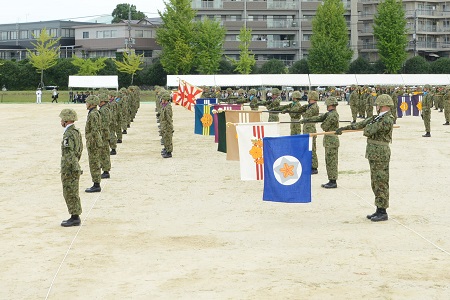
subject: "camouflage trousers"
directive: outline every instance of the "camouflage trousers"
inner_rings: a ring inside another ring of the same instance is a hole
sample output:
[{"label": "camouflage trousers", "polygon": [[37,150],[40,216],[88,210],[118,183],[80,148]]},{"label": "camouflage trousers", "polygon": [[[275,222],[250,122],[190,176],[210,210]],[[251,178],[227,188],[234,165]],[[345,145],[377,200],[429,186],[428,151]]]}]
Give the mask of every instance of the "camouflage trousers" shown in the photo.
[{"label": "camouflage trousers", "polygon": [[130,116],[128,110],[127,112],[123,114],[122,119],[122,125],[121,123],[122,130],[127,130],[128,126],[130,122]]},{"label": "camouflage trousers", "polygon": [[63,190],[63,194],[68,210],[69,214],[74,215],[80,215],[82,212],[81,203],[79,195],[79,183],[80,173],[77,172],[73,173],[61,174],[61,178]]},{"label": "camouflage trousers", "polygon": [[100,183],[101,179],[101,158],[100,160],[101,152],[101,147],[87,147],[89,165],[92,182],[96,183]]},{"label": "camouflage trousers", "polygon": [[326,168],[329,181],[330,180],[337,180],[338,176],[338,147],[332,147],[334,148],[329,147],[325,147],[325,156]]},{"label": "camouflage trousers", "polygon": [[[301,127],[302,128],[300,123],[291,123],[290,126],[290,135],[297,135],[302,133]],[[299,122],[299,119],[291,119],[291,122]]]},{"label": "camouflage trousers", "polygon": [[365,111],[366,113],[365,107],[365,103],[363,102],[364,103],[360,103],[358,106],[358,115],[363,116],[365,116]]},{"label": "camouflage trousers", "polygon": [[431,115],[431,111],[429,110],[423,110],[422,112],[422,116],[424,123],[425,127],[425,131],[427,132],[431,132],[430,129]]},{"label": "camouflage trousers", "polygon": [[352,118],[352,121],[356,121],[357,117],[358,110],[357,106],[353,105],[350,105]]},{"label": "camouflage trousers", "polygon": [[445,121],[448,122],[450,122],[450,103],[445,103],[444,108]]},{"label": "camouflage trousers", "polygon": [[165,148],[167,152],[172,152],[173,150],[172,138],[173,134],[172,130],[168,130],[164,132],[162,132],[162,136],[164,147]]},{"label": "camouflage trousers", "polygon": [[104,146],[100,147],[100,156],[101,168],[104,170],[102,171],[107,171],[109,172],[111,168],[110,154],[110,150],[108,140],[104,140],[103,143]]},{"label": "camouflage trousers", "polygon": [[116,124],[115,131],[117,139],[118,140],[122,140],[123,135],[122,134],[121,123],[117,123],[119,124]]},{"label": "camouflage trousers", "polygon": [[367,104],[366,107],[366,117],[369,118],[367,117],[372,117],[373,115],[373,108],[374,108],[372,104]]},{"label": "camouflage trousers", "polygon": [[370,169],[371,177],[371,184],[372,190],[375,196],[375,205],[379,208],[383,208],[385,209],[389,207],[389,161],[381,161],[369,160]]},{"label": "camouflage trousers", "polygon": [[269,122],[279,122],[279,114],[277,113],[269,113],[268,123]]},{"label": "camouflage trousers", "polygon": [[312,169],[316,169],[318,168],[318,164],[317,149],[316,144],[317,136],[313,136],[312,139]]},{"label": "camouflage trousers", "polygon": [[117,138],[115,130],[115,128],[110,128],[110,132],[109,145],[111,149],[116,149],[117,147]]}]

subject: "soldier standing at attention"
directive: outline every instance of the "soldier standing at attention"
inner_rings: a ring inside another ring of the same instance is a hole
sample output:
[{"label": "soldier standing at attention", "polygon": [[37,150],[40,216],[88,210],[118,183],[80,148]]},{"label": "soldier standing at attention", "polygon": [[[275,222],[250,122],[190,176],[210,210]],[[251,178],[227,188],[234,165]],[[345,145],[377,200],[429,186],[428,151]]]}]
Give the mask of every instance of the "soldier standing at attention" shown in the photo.
[{"label": "soldier standing at attention", "polygon": [[108,106],[109,111],[110,109],[111,116],[110,129],[109,127],[110,132],[109,145],[111,149],[110,155],[116,155],[117,153],[116,149],[117,147],[117,137],[116,132],[117,116],[117,112],[118,106],[117,108],[117,103],[114,96],[108,95],[109,99]]},{"label": "soldier standing at attention", "polygon": [[433,106],[433,96],[431,92],[430,91],[430,85],[426,84],[423,90],[422,107],[422,113],[421,115],[424,122],[426,132],[427,133],[421,136],[425,137],[431,137],[430,130],[431,113],[431,109]]},{"label": "soldier standing at attention", "polygon": [[162,103],[161,104],[160,122],[161,128],[162,139],[164,147],[161,153],[163,158],[172,158],[173,145],[172,140],[173,133],[173,129],[172,108],[170,102],[169,102],[171,98],[170,93],[166,91],[161,96]]},{"label": "soldier standing at attention", "polygon": [[[323,145],[325,149],[325,156],[326,168],[329,182],[321,185],[324,188],[337,188],[338,168],[338,157],[339,141],[339,137],[335,135],[325,135],[323,141]],[[336,131],[339,127],[339,115],[336,110],[336,106],[339,104],[336,98],[330,95],[325,101],[327,108],[327,113],[321,115],[308,118],[305,118],[300,121],[303,123],[314,122],[322,122],[321,127],[325,132]]]},{"label": "soldier standing at attention", "polygon": [[254,89],[250,89],[249,92],[249,98],[250,104],[249,104],[252,111],[258,111],[259,107],[258,101],[258,97],[256,95],[256,90]]},{"label": "soldier standing at attention", "polygon": [[96,192],[100,192],[101,190],[100,184],[101,180],[101,160],[100,162],[101,149],[103,145],[102,139],[101,128],[101,117],[99,111],[97,110],[97,106],[99,103],[99,99],[96,95],[91,95],[86,98],[86,107],[89,112],[88,113],[85,129],[86,147],[87,147],[89,164],[91,177],[93,182],[93,186],[84,191],[89,193]]},{"label": "soldier standing at attention", "polygon": [[391,97],[386,94],[379,95],[375,102],[377,109],[378,115],[348,126],[342,127],[335,131],[337,135],[342,134],[342,130],[356,129],[360,129],[364,128],[364,134],[367,138],[366,157],[369,161],[372,188],[375,198],[376,212],[366,217],[374,222],[389,220],[386,210],[389,206],[389,165],[391,153],[389,144],[392,140],[392,135],[394,119],[390,111],[394,104]]},{"label": "soldier standing at attention", "polygon": [[110,139],[111,116],[111,112],[108,106],[108,96],[105,92],[98,95],[100,105],[99,103],[100,108],[99,111],[101,123],[101,127],[102,145],[100,152],[101,168],[103,169],[103,173],[101,174],[101,178],[104,179],[110,178],[110,171],[111,167],[109,143]]},{"label": "soldier standing at attention", "polygon": [[81,157],[83,146],[81,134],[79,130],[75,127],[74,122],[78,120],[76,112],[72,109],[63,109],[59,116],[61,119],[61,126],[64,127],[63,139],[61,145],[62,156],[61,159],[61,178],[63,189],[63,194],[69,213],[72,216],[67,220],[62,221],[61,226],[65,227],[78,226],[82,223],[79,216],[82,212],[81,203],[79,195],[79,179],[82,172],[80,166],[79,161]]},{"label": "soldier standing at attention", "polygon": [[266,108],[269,112],[269,114],[268,122],[279,122],[279,113],[277,112],[270,112],[271,111],[276,111],[280,109],[280,103],[281,101],[280,92],[278,88],[273,88],[271,92],[272,96],[271,100],[268,99],[265,103]]},{"label": "soldier standing at attention", "polygon": [[358,87],[356,85],[352,85],[351,90],[352,88],[352,92],[350,95],[350,100],[349,102],[351,110],[352,118],[352,122],[355,123],[357,118],[358,109],[359,93]]}]

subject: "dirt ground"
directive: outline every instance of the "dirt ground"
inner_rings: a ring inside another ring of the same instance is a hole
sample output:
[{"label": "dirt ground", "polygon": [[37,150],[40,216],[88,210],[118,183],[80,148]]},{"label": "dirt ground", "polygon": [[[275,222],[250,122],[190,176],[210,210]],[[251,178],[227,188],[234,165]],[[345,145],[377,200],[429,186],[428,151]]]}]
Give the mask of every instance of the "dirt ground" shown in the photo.
[{"label": "dirt ground", "polygon": [[[86,150],[82,156],[81,164],[84,171],[80,183],[83,212],[81,227],[64,228],[59,225],[68,215],[62,192],[59,170],[62,130],[58,115],[62,108],[76,108],[84,139],[85,106],[80,104],[0,104],[1,159],[0,180],[1,194],[0,299],[450,299],[450,126],[442,126],[444,114],[432,110],[432,138],[423,138],[424,126],[419,116],[399,119],[392,146],[389,222],[374,223],[366,219],[365,215],[374,211],[368,163],[364,156],[366,140],[361,133],[348,133],[340,136],[338,189],[324,190],[319,184],[327,182],[322,137],[318,137],[319,175],[313,175],[312,186],[313,201],[308,204],[287,204],[262,201],[263,182],[240,180],[239,162],[225,160],[226,155],[218,151],[213,137],[194,135],[194,114],[180,107],[174,107],[174,150],[172,159],[162,159],[153,103],[143,103],[134,122],[112,158],[111,179],[102,181],[102,193],[87,194],[83,190],[91,185]],[[342,102],[338,109],[342,120],[350,120],[350,107]],[[289,134],[289,124],[282,124],[282,133]],[[326,111],[324,104],[320,103],[321,113]],[[288,115],[282,115],[281,121],[288,121]]]}]

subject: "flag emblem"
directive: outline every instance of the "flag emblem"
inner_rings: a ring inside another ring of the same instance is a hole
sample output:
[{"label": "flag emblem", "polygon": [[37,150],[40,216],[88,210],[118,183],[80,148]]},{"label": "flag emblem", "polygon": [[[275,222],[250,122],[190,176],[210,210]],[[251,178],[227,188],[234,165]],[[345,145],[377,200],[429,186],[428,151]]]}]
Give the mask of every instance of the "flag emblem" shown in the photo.
[{"label": "flag emblem", "polygon": [[285,185],[291,185],[296,183],[300,179],[302,172],[302,167],[300,162],[297,158],[288,155],[280,157],[274,162],[273,166],[273,170],[275,178],[280,184]]},{"label": "flag emblem", "polygon": [[408,110],[408,104],[406,102],[402,102],[401,106],[400,104],[400,109],[404,112]]}]

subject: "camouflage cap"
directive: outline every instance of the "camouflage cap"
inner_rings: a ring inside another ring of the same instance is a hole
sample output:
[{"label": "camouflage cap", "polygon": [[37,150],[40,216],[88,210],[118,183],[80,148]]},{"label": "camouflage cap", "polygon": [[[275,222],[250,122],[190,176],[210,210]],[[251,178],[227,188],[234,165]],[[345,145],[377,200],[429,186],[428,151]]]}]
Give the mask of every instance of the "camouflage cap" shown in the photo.
[{"label": "camouflage cap", "polygon": [[279,95],[280,94],[280,90],[277,88],[273,88],[271,91],[272,95]]},{"label": "camouflage cap", "polygon": [[308,96],[308,100],[312,100],[317,101],[319,100],[319,95],[317,91],[311,91]]},{"label": "camouflage cap", "polygon": [[86,98],[86,103],[91,105],[95,105],[95,106],[99,105],[99,97],[95,95],[91,95]]},{"label": "camouflage cap", "polygon": [[338,101],[336,97],[331,96],[329,97],[325,100],[326,107],[327,106],[336,106],[338,105]]},{"label": "camouflage cap", "polygon": [[428,84],[427,83],[424,87],[424,88],[429,89],[432,87]]},{"label": "camouflage cap", "polygon": [[60,113],[59,116],[64,122],[71,121],[76,121],[78,120],[77,115],[78,114],[74,111],[76,110],[65,108],[67,109],[63,109]]},{"label": "camouflage cap", "polygon": [[250,89],[249,92],[250,95],[255,95],[256,93],[256,89]]},{"label": "camouflage cap", "polygon": [[295,99],[301,99],[301,97],[302,97],[300,92],[298,91],[294,91],[292,94],[292,98]]},{"label": "camouflage cap", "polygon": [[238,94],[244,94],[244,90],[243,89],[239,89],[238,92]]},{"label": "camouflage cap", "polygon": [[376,98],[375,103],[376,105],[381,107],[382,106],[394,106],[393,100],[392,99],[389,95],[385,94],[382,94]]},{"label": "camouflage cap", "polygon": [[165,91],[160,95],[162,96],[160,96],[162,100],[170,101],[171,99],[171,95],[169,91]]},{"label": "camouflage cap", "polygon": [[98,94],[99,102],[99,103],[102,102],[109,102],[109,98],[107,93],[100,93]]}]

